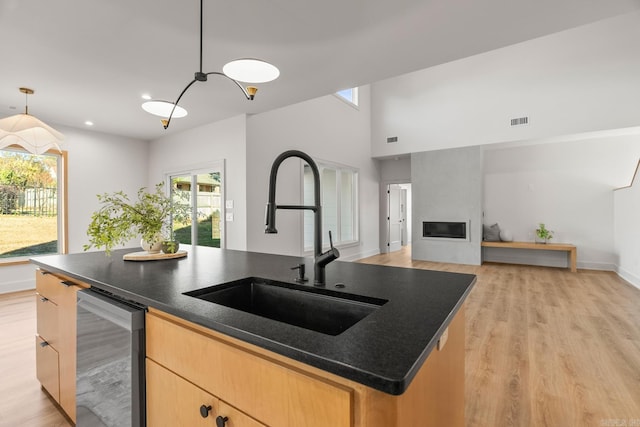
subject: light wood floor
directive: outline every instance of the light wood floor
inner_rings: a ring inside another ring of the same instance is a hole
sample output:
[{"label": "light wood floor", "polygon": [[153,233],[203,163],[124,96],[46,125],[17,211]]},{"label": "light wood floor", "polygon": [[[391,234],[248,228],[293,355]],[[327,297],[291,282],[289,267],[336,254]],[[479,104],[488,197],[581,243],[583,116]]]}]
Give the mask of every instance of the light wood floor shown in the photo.
[{"label": "light wood floor", "polygon": [[35,291],[28,291],[16,293],[0,295],[0,427],[45,427],[72,426],[69,422],[60,414],[55,405],[41,389],[40,385],[36,378],[35,365],[36,304]]},{"label": "light wood floor", "polygon": [[[594,426],[640,426],[640,292],[613,273],[582,270],[574,274],[563,269],[489,264],[474,266],[411,261],[409,248],[393,254],[373,256],[360,262],[477,274],[478,280],[467,301],[466,376],[466,423],[468,427],[547,426],[551,427]],[[35,324],[35,300],[33,291],[0,296],[0,426],[50,427],[70,425],[40,388],[35,376],[34,344]]]},{"label": "light wood floor", "polygon": [[640,291],[610,272],[583,270],[573,273],[564,269],[492,264],[473,266],[411,261],[409,247],[399,252],[368,258],[360,262],[477,274],[478,280],[467,301],[466,310],[466,339],[465,414],[467,427],[508,426],[564,426],[640,426]]}]

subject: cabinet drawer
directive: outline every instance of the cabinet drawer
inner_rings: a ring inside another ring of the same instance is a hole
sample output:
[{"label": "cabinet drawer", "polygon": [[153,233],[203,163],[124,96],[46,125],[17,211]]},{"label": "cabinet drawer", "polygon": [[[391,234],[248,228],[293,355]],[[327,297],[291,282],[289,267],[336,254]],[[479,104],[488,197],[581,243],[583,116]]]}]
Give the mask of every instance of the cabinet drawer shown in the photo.
[{"label": "cabinet drawer", "polygon": [[351,427],[352,423],[353,390],[320,378],[311,377],[280,363],[238,347],[152,314],[148,313],[146,325],[147,343],[147,356],[196,385],[266,425],[282,427]]},{"label": "cabinet drawer", "polygon": [[59,340],[59,309],[57,304],[43,295],[37,294],[37,333],[52,346],[57,349]]},{"label": "cabinet drawer", "polygon": [[59,389],[59,366],[58,353],[54,348],[47,344],[45,340],[39,336],[35,336],[36,346],[36,374],[37,378],[42,385],[57,402],[60,398]]},{"label": "cabinet drawer", "polygon": [[[147,413],[147,425],[152,426],[164,425],[177,426],[215,426],[217,416],[227,417],[225,427],[265,427],[265,426],[194,385],[169,370],[146,358]],[[201,406],[211,407],[204,418],[201,414]]]},{"label": "cabinet drawer", "polygon": [[58,277],[55,275],[43,270],[36,270],[36,291],[41,295],[57,303],[67,293],[66,290],[74,283]]},{"label": "cabinet drawer", "polygon": [[[146,388],[147,410],[147,425],[152,426],[215,426],[215,419],[218,414],[218,402],[216,398],[149,359],[146,359]],[[200,415],[200,408],[202,405],[213,407],[205,419]]]},{"label": "cabinet drawer", "polygon": [[220,400],[218,412],[220,416],[228,418],[225,427],[267,427],[260,423],[252,418],[241,412],[231,406]]}]

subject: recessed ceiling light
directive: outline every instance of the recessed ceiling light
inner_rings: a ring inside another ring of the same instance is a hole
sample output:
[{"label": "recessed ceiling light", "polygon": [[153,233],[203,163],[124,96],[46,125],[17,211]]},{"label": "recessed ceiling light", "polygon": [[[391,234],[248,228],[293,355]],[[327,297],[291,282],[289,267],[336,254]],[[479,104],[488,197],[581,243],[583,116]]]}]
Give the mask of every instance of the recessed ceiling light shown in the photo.
[{"label": "recessed ceiling light", "polygon": [[145,94],[140,95],[142,96],[140,97],[145,100],[150,100],[152,99],[151,95],[145,93]]},{"label": "recessed ceiling light", "polygon": [[86,126],[92,126],[95,124],[91,121],[88,120],[84,122]]}]

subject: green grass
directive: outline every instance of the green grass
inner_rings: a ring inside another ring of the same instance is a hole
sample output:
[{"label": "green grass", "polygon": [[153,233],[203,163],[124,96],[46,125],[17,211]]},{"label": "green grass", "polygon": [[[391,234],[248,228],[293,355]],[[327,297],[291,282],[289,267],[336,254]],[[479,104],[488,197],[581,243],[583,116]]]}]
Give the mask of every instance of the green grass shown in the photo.
[{"label": "green grass", "polygon": [[4,258],[45,254],[57,252],[57,217],[43,217],[27,215],[0,215],[0,258]]},{"label": "green grass", "polygon": [[[198,231],[197,235],[198,241],[198,245],[203,246],[216,247],[220,248],[220,238],[212,238],[212,223],[210,218],[198,222]],[[178,242],[186,244],[191,244],[191,225],[178,228],[174,230],[175,235]]]},{"label": "green grass", "polygon": [[[27,215],[0,215],[0,258],[7,258],[25,256],[48,254],[57,252],[57,217],[42,217]],[[212,226],[211,217],[198,222],[198,244],[202,246],[220,247],[220,238],[212,238]],[[191,244],[191,226],[185,226],[175,230],[176,239],[181,243]]]}]

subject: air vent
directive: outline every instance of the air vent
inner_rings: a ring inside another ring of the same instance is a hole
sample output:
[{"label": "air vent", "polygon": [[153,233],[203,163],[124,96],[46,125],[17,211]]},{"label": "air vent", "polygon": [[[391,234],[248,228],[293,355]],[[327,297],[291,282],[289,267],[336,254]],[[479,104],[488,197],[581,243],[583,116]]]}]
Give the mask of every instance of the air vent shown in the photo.
[{"label": "air vent", "polygon": [[529,118],[527,117],[519,117],[521,118],[517,118],[511,119],[511,126],[525,125],[529,123],[528,122]]},{"label": "air vent", "polygon": [[394,143],[398,141],[398,137],[396,136],[394,137],[388,137],[387,139],[387,143]]}]

